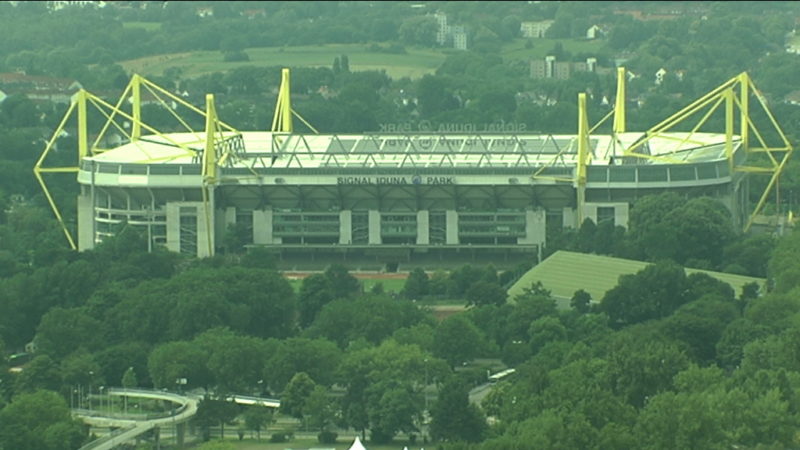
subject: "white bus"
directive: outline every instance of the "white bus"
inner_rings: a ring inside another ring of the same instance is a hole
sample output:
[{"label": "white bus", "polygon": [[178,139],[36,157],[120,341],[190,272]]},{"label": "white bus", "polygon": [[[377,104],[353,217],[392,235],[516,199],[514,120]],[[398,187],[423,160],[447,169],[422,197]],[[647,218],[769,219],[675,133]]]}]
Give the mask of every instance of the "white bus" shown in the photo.
[{"label": "white bus", "polygon": [[515,373],[515,369],[514,368],[510,368],[494,374],[489,376],[488,379],[489,383],[493,384],[506,378]]}]

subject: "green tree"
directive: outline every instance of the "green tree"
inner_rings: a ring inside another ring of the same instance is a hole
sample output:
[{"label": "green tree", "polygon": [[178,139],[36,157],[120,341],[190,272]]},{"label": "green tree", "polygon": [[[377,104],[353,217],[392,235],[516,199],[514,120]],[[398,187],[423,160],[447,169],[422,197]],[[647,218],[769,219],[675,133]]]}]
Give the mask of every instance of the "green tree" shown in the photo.
[{"label": "green tree", "polygon": [[270,386],[277,391],[282,391],[286,385],[297,374],[301,372],[308,374],[315,382],[327,387],[334,383],[334,374],[342,358],[342,353],[335,343],[324,339],[290,338],[278,343],[264,365],[264,375]]},{"label": "green tree", "polygon": [[479,442],[483,439],[488,428],[484,414],[475,404],[471,404],[468,399],[469,389],[461,378],[451,377],[443,386],[431,411],[431,436],[436,440],[448,442],[456,441]]},{"label": "green tree", "polygon": [[722,336],[727,325],[739,317],[735,304],[706,297],[704,299],[688,303],[682,306],[672,315],[663,321],[664,333],[687,344],[693,360],[703,363],[712,362],[716,357],[716,347]]},{"label": "green tree", "polygon": [[514,300],[514,307],[510,309],[506,323],[500,326],[500,335],[497,343],[504,344],[509,341],[528,341],[530,324],[537,319],[547,316],[555,316],[557,313],[557,304],[548,291],[543,288],[540,281],[530,287],[523,289],[523,293],[516,296]]},{"label": "green tree", "polygon": [[641,251],[639,258],[644,256],[651,257],[651,256],[668,254],[669,250],[662,248],[673,243],[664,241],[663,224],[668,215],[683,204],[684,200],[677,194],[673,192],[666,192],[658,195],[645,196],[636,201],[630,211],[628,223],[628,230],[631,240],[635,243],[635,247]]},{"label": "green tree", "polygon": [[353,300],[336,300],[326,305],[322,310],[312,326],[308,329],[306,334],[310,337],[321,337],[336,343],[341,348],[345,348],[350,343],[362,338],[369,342],[376,344],[393,334],[395,330],[411,326],[431,319],[426,313],[410,302],[397,302],[386,296],[366,296]]},{"label": "green tree", "polygon": [[397,380],[384,379],[368,387],[365,393],[370,405],[367,411],[370,423],[371,439],[377,443],[388,443],[399,432],[411,433],[418,430],[416,426],[421,417],[423,402],[422,394],[411,385]]},{"label": "green tree", "polygon": [[281,399],[281,412],[282,412],[298,419],[303,419],[304,406],[307,400],[317,385],[305,372],[299,372],[292,377],[283,392]]},{"label": "green tree", "polygon": [[75,308],[65,309],[58,306],[49,310],[43,317],[37,329],[36,342],[41,353],[47,354],[56,359],[61,359],[67,356],[72,352],[81,348],[91,351],[98,349],[102,341],[102,324],[97,320],[91,317],[81,308]]},{"label": "green tree", "polygon": [[129,367],[125,372],[122,378],[121,383],[122,387],[128,389],[135,388],[138,386],[138,382],[135,371],[133,367]]},{"label": "green tree", "polygon": [[54,392],[42,390],[30,393],[24,393],[14,398],[12,402],[0,411],[0,447],[7,449],[26,450],[66,450],[78,448],[85,442],[88,435],[88,428],[77,420],[72,418],[64,399]]},{"label": "green tree", "polygon": [[15,379],[15,389],[16,393],[33,392],[43,389],[47,390],[56,391],[60,390],[62,383],[62,375],[58,365],[53,359],[46,355],[40,355],[35,357]]},{"label": "green tree", "polygon": [[448,83],[445,77],[433,75],[424,75],[417,83],[417,94],[419,107],[424,118],[430,118],[439,113],[457,108],[458,102],[448,89]]},{"label": "green tree", "polygon": [[404,20],[400,26],[398,31],[400,39],[403,43],[411,45],[432,46],[436,43],[436,34],[438,27],[436,20],[432,17],[420,16],[413,16]]},{"label": "green tree", "polygon": [[758,325],[747,319],[740,318],[729,323],[724,329],[720,338],[716,344],[716,352],[718,364],[722,367],[731,370],[739,366],[743,357],[743,350],[744,346],[751,342],[768,335],[770,331],[764,326]]},{"label": "green tree", "polygon": [[666,261],[650,265],[635,274],[621,275],[617,286],[608,291],[603,298],[599,309],[608,314],[612,326],[618,328],[648,320],[661,318],[670,314],[687,301],[689,285],[683,268],[673,263]]},{"label": "green tree", "polygon": [[468,305],[501,305],[506,302],[507,296],[508,296],[506,290],[496,282],[477,281],[470,286],[465,293],[465,297],[467,301]]},{"label": "green tree", "polygon": [[548,343],[561,340],[565,340],[567,336],[567,330],[558,318],[548,316],[537,319],[531,323],[529,331],[531,348],[534,353],[538,352],[542,348]]},{"label": "green tree", "polygon": [[305,328],[312,324],[321,309],[334,298],[329,278],[321,274],[314,274],[303,279],[298,296],[298,307],[300,315],[299,318],[300,326]]},{"label": "green tree", "polygon": [[245,409],[243,414],[246,428],[256,432],[257,438],[259,441],[261,437],[261,430],[267,428],[273,419],[273,411],[267,407],[259,406],[250,406]]},{"label": "green tree", "polygon": [[655,335],[646,329],[617,334],[608,349],[609,374],[614,392],[622,396],[633,406],[640,407],[647,403],[649,398],[656,394],[671,389],[674,376],[689,366],[689,359],[679,346]]},{"label": "green tree", "polygon": [[389,339],[376,347],[369,347],[349,352],[341,364],[337,373],[338,384],[346,388],[341,400],[342,418],[345,424],[364,433],[366,429],[378,430],[378,438],[390,438],[398,431],[405,430],[410,431],[416,417],[421,413],[423,404],[421,395],[418,395],[427,380],[441,380],[449,371],[446,362],[432,356],[415,345],[401,345]]},{"label": "green tree", "polygon": [[432,351],[435,339],[435,327],[428,323],[421,323],[412,326],[396,330],[392,337],[397,343],[408,345],[416,345],[426,351]]},{"label": "green tree", "polygon": [[73,353],[68,357],[62,360],[58,369],[61,377],[62,391],[74,389],[77,386],[81,386],[88,391],[106,383],[101,368],[92,355],[83,350],[80,350]]},{"label": "green tree", "polygon": [[247,336],[240,336],[225,328],[217,328],[206,331],[192,342],[199,345],[207,355],[206,367],[213,379],[218,394],[248,391],[257,385],[262,376],[264,366],[263,361],[267,358],[268,348],[263,340]]},{"label": "green tree", "polygon": [[329,426],[333,424],[336,417],[336,412],[335,403],[328,391],[324,386],[316,385],[313,390],[308,396],[303,407],[303,415],[306,419],[309,426],[322,431],[326,431]]},{"label": "green tree", "polygon": [[485,338],[478,328],[463,315],[457,314],[448,317],[440,323],[434,332],[433,351],[434,355],[445,360],[452,366],[456,366],[464,362],[470,361],[478,355]]},{"label": "green tree", "polygon": [[422,268],[415,268],[410,272],[408,277],[401,292],[401,295],[406,298],[416,300],[421,299],[428,294],[428,287],[429,279],[427,274]]},{"label": "green tree", "polygon": [[709,262],[713,268],[720,265],[726,246],[733,240],[734,234],[732,219],[729,211],[722,203],[715,199],[704,197],[692,199],[670,213],[665,219],[665,225],[675,232],[679,238],[676,256],[676,261],[683,264],[691,260]]},{"label": "green tree", "polygon": [[324,273],[325,277],[329,280],[333,296],[334,299],[351,298],[357,295],[361,292],[361,284],[355,277],[350,274],[347,268],[339,264],[335,264],[328,267]]},{"label": "green tree", "polygon": [[203,387],[210,387],[213,382],[213,378],[207,367],[208,356],[204,350],[199,344],[189,342],[177,341],[160,345],[153,350],[148,359],[148,367],[150,376],[156,388],[164,388],[171,389],[176,387],[176,380],[186,378],[187,380],[186,388]]},{"label": "green tree", "polygon": [[591,307],[591,295],[583,289],[578,289],[574,294],[570,301],[570,306],[575,310],[582,314],[588,313]]},{"label": "green tree", "polygon": [[204,442],[210,440],[210,427],[218,425],[221,427],[221,437],[224,437],[224,430],[225,424],[231,423],[238,414],[238,405],[232,402],[229,402],[223,399],[217,399],[206,395],[198,404],[197,411],[194,417],[195,422],[202,430]]},{"label": "green tree", "polygon": [[768,273],[773,285],[775,291],[781,293],[788,292],[796,287],[800,285],[800,268],[796,261],[796,256],[800,250],[800,232],[796,229],[790,233],[782,237],[777,243],[771,257],[769,262]]}]

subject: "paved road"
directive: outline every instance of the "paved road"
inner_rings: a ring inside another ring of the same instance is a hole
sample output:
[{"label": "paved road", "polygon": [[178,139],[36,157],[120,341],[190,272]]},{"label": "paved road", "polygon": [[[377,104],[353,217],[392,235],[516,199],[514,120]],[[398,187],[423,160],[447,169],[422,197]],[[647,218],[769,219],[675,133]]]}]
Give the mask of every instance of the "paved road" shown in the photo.
[{"label": "paved road", "polygon": [[494,385],[493,384],[485,383],[470,390],[469,395],[469,399],[470,403],[478,404],[478,406],[489,393]]}]

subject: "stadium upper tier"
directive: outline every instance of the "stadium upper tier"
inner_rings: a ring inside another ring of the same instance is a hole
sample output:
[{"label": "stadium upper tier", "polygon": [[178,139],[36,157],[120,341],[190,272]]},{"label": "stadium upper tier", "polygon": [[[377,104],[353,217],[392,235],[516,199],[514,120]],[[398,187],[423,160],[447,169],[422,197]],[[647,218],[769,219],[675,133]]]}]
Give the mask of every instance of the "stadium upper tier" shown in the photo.
[{"label": "stadium upper tier", "polygon": [[[251,175],[286,174],[296,175],[399,174],[452,174],[467,171],[472,175],[506,173],[527,174],[533,183],[537,169],[545,169],[540,173],[568,175],[578,164],[577,137],[568,135],[471,134],[345,135],[303,135],[267,132],[244,132],[240,134],[226,132],[220,140],[229,151],[220,149],[222,178],[220,182],[225,185],[225,176],[239,178]],[[670,133],[651,138],[638,151],[648,159],[622,155],[624,150],[642,139],[644,133],[630,132],[613,137],[609,135],[592,135],[589,141],[589,181],[609,181],[597,167],[617,166],[620,173],[636,167],[675,165],[674,176],[665,175],[649,181],[679,181],[721,177],[729,173],[695,174],[692,166],[727,161],[725,135],[714,133]],[[203,132],[145,136],[140,139],[83,159],[79,179],[83,183],[92,182],[91,172],[121,175],[115,179],[94,176],[94,184],[133,185],[150,184],[142,175],[200,175],[202,154],[206,145]],[[629,179],[622,177],[615,181],[647,181],[636,177]],[[337,182],[321,178],[316,181],[322,185]],[[677,173],[691,169],[692,174],[683,177]],[[738,138],[734,147],[734,154],[740,148]],[[171,183],[161,178],[158,184]],[[178,184],[186,186],[185,179]]]}]

